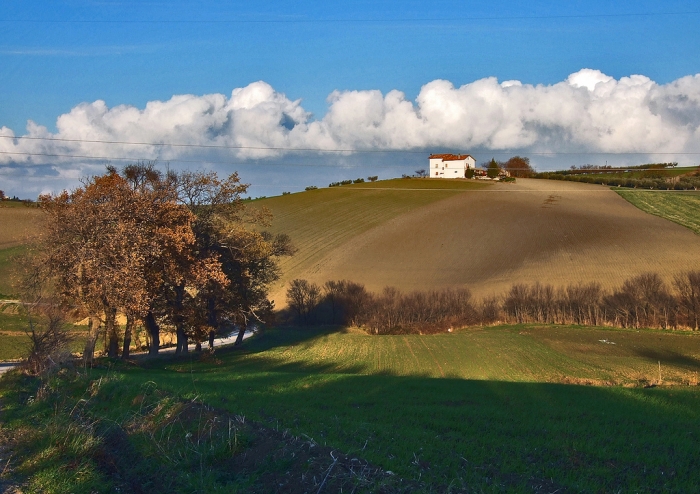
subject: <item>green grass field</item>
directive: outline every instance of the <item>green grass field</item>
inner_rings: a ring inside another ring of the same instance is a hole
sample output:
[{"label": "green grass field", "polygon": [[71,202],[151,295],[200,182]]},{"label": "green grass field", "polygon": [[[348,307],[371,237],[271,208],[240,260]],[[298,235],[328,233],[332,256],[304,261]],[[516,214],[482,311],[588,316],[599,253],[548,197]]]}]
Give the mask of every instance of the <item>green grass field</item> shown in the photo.
[{"label": "green grass field", "polygon": [[16,290],[13,286],[13,282],[12,278],[14,274],[13,269],[13,265],[14,259],[22,254],[26,251],[26,247],[22,245],[3,249],[0,249],[0,299],[13,299],[16,295]]},{"label": "green grass field", "polygon": [[[219,365],[182,363],[151,369],[147,377],[167,389],[186,396],[197,395],[226,409],[303,433],[345,451],[360,452],[371,461],[408,478],[425,478],[438,485],[476,485],[488,490],[488,477],[510,479],[523,490],[528,477],[553,478],[555,484],[577,491],[634,490],[667,482],[662,472],[676,471],[672,486],[689,486],[700,479],[693,469],[694,446],[687,433],[700,434],[700,394],[696,388],[649,389],[605,388],[544,383],[550,381],[614,380],[632,383],[657,380],[659,360],[663,379],[695,379],[700,368],[700,339],[694,335],[552,327],[503,327],[431,336],[398,336],[374,337],[356,333],[275,332],[250,343],[245,352],[221,353]],[[136,385],[146,376],[138,371],[124,375]]]},{"label": "green grass field", "polygon": [[662,191],[628,190],[613,188],[618,194],[643,211],[669,220],[691,229],[696,233],[700,234],[700,192],[694,191]]},{"label": "green grass field", "polygon": [[[583,328],[521,326],[470,330],[434,336],[372,336],[351,332],[275,330],[249,342],[243,351],[220,351],[215,361],[152,362],[146,370],[133,367],[119,372],[119,379],[137,391],[148,380],[167,392],[188,398],[197,397],[205,402],[275,427],[311,436],[315,441],[364,458],[407,479],[421,479],[435,486],[450,486],[497,492],[502,490],[527,491],[532,479],[551,479],[554,486],[577,492],[687,490],[700,483],[700,474],[695,467],[696,438],[700,431],[700,394],[697,387],[680,386],[643,389],[640,384],[657,381],[660,362],[662,382],[696,383],[700,362],[700,337],[692,334]],[[635,385],[606,387],[560,384],[607,381]]]},{"label": "green grass field", "polygon": [[[0,451],[5,437],[27,437],[11,467],[28,492],[112,492],[126,480],[147,483],[150,492],[269,492],[270,484],[256,484],[259,472],[230,473],[260,436],[248,436],[240,447],[218,450],[214,459],[205,454],[186,429],[170,419],[181,402],[196,400],[211,408],[246,419],[365,460],[431,492],[691,492],[700,484],[697,466],[697,439],[700,434],[700,334],[681,332],[523,325],[467,329],[431,336],[371,336],[356,330],[310,329],[273,329],[248,341],[239,349],[221,349],[212,357],[161,358],[127,363],[103,360],[100,368],[80,370],[74,382],[69,371],[42,382],[10,376],[0,380]],[[304,255],[284,261],[285,277],[293,277],[295,267],[392,218],[467,190],[489,187],[489,183],[400,180],[337,187],[254,201],[275,213],[274,231],[290,233]],[[698,194],[637,191],[617,191],[630,202],[645,200],[664,215],[685,215],[696,220]],[[6,308],[0,312],[0,360],[13,357],[26,345],[23,316]],[[170,425],[160,428],[141,427],[138,420],[146,416]],[[10,248],[0,251],[0,274],[10,266]],[[114,484],[116,467],[129,474]],[[180,449],[170,447],[170,435],[181,439]],[[275,466],[281,479],[286,475],[284,462]],[[144,409],[145,394],[158,401]]]},{"label": "green grass field", "polygon": [[[483,329],[477,328],[433,336],[371,336],[351,330],[271,330],[246,342],[242,349],[223,349],[201,362],[196,354],[179,360],[168,356],[131,365],[113,364],[89,371],[80,391],[64,401],[65,410],[74,409],[86,392],[104,380],[99,400],[89,397],[91,420],[121,425],[127,432],[147,389],[162,397],[173,396],[200,402],[280,431],[288,430],[297,436],[368,461],[422,487],[424,492],[528,492],[546,487],[547,492],[689,492],[700,483],[700,471],[696,468],[697,438],[700,433],[700,388],[696,387],[700,361],[700,335],[689,333],[527,325]],[[65,471],[65,462],[49,441],[40,455],[17,470],[38,479],[47,477],[36,462],[51,459],[52,476]],[[20,428],[39,412],[30,407],[47,407],[46,416],[55,418],[51,403],[11,409],[6,427]],[[248,471],[222,492],[247,492],[256,475]],[[51,492],[90,492],[95,483],[85,488],[61,476],[68,486]],[[69,389],[71,385],[54,383],[51,389]],[[0,380],[0,395],[13,392],[3,386]],[[613,385],[575,385],[570,383],[607,383]],[[660,380],[665,386],[642,388]],[[250,437],[249,446],[254,447],[257,439]]]},{"label": "green grass field", "polygon": [[[28,319],[20,307],[14,304],[0,304],[0,362],[7,360],[18,360],[26,357],[30,345],[30,341],[26,332],[29,327]],[[84,347],[85,336],[87,329],[85,326],[72,325],[69,329],[74,339],[70,349],[75,352],[80,352]]]},{"label": "green grass field", "polygon": [[698,167],[674,167],[676,168],[654,169],[648,169],[644,170],[640,169],[628,172],[610,173],[589,173],[580,176],[595,178],[631,178],[635,179],[650,178],[668,178],[691,174],[698,171]]}]

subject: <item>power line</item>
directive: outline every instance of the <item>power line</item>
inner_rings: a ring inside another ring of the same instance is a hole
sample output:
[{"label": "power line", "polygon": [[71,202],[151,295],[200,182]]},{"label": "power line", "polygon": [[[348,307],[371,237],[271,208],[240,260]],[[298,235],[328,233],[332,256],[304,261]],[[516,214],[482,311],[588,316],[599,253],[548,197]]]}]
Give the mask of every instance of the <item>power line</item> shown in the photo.
[{"label": "power line", "polygon": [[683,12],[654,12],[632,13],[602,14],[577,14],[518,16],[475,16],[440,18],[400,18],[380,19],[360,18],[356,19],[348,18],[314,19],[178,19],[125,19],[121,20],[107,19],[0,19],[4,23],[34,23],[57,24],[339,24],[343,23],[350,24],[412,23],[422,23],[439,22],[460,23],[478,21],[523,20],[574,19],[592,19],[649,17],[698,15],[700,11],[687,11]]},{"label": "power line", "polygon": [[331,149],[313,148],[279,147],[249,146],[222,145],[206,144],[190,144],[168,143],[145,142],[79,139],[52,138],[25,136],[6,136],[2,135],[0,138],[30,140],[49,141],[105,144],[138,145],[168,147],[196,148],[211,149],[232,149],[255,150],[289,151],[312,152],[353,153],[383,153],[400,152],[425,154],[425,151],[378,150]]},{"label": "power line", "polygon": [[[311,167],[334,168],[357,168],[365,165],[355,164],[324,164],[302,163],[280,163],[265,161],[257,161],[235,162],[223,160],[195,159],[183,159],[176,158],[161,160],[165,162],[186,163],[219,164],[223,164],[235,166],[268,166],[291,167]],[[15,154],[25,156],[47,157],[70,158],[109,161],[132,161],[136,162],[143,161],[159,161],[158,158],[115,157],[101,156],[60,154],[48,153],[34,153],[14,152],[0,151],[0,154],[7,155],[11,155]],[[378,168],[403,168],[417,165],[393,165],[373,164],[372,166]]]},{"label": "power line", "polygon": [[[149,142],[108,140],[57,138],[51,137],[15,136],[0,135],[0,138],[23,140],[47,141],[98,144],[133,145],[160,147],[243,150],[305,152],[330,153],[349,153],[353,154],[378,153],[425,154],[430,154],[425,150],[373,149],[337,149],[260,146],[248,146],[226,145]],[[491,150],[478,151],[479,154],[504,155],[518,152],[536,156],[585,155],[611,156],[620,155],[700,155],[700,152],[648,151],[640,152],[562,151],[528,152],[521,149],[506,149],[501,151]],[[17,154],[31,156],[47,156],[92,159],[106,159],[125,160],[133,159],[152,160],[152,158],[109,157],[74,155],[67,155],[21,152],[0,151],[0,154]]]}]

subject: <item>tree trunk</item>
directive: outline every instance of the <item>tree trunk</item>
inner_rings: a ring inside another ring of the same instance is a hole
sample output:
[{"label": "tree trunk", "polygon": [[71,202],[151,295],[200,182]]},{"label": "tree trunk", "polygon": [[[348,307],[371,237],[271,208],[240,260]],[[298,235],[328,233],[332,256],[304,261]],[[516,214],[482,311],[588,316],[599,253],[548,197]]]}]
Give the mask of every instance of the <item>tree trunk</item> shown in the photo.
[{"label": "tree trunk", "polygon": [[133,328],[135,323],[133,315],[126,315],[126,323],[124,337],[122,355],[122,359],[128,359],[130,352],[130,348],[132,337]]},{"label": "tree trunk", "polygon": [[214,342],[216,334],[218,327],[218,321],[216,305],[214,297],[211,296],[207,298],[207,321],[208,325],[212,328],[209,332],[208,337],[208,342],[209,350],[213,352],[214,346]]},{"label": "tree trunk", "polygon": [[246,331],[246,325],[241,325],[235,342],[234,345],[235,346],[239,345],[243,340],[244,335]]},{"label": "tree trunk", "polygon": [[216,331],[212,330],[210,332],[209,330],[208,340],[209,350],[212,351],[213,351],[214,347],[214,343],[216,335]]},{"label": "tree trunk", "polygon": [[107,308],[105,311],[105,325],[108,338],[108,357],[117,359],[119,351],[119,339],[117,331],[117,325],[116,318],[117,312],[116,308]]},{"label": "tree trunk", "polygon": [[176,329],[176,354],[188,353],[188,338],[184,327],[183,308],[183,303],[185,295],[185,289],[184,285],[175,286],[174,317],[174,322]]},{"label": "tree trunk", "polygon": [[160,344],[159,331],[159,327],[157,322],[152,312],[153,311],[149,311],[144,321],[146,326],[147,331],[150,337],[149,355],[158,355]]},{"label": "tree trunk", "polygon": [[178,322],[176,326],[176,354],[188,354],[188,338],[182,323]]},{"label": "tree trunk", "polygon": [[[84,366],[91,365],[94,359],[94,352],[97,341],[99,336],[101,325],[98,318],[88,317],[88,335],[85,344],[83,355]],[[97,319],[98,323],[99,324],[95,325],[95,320]]]}]

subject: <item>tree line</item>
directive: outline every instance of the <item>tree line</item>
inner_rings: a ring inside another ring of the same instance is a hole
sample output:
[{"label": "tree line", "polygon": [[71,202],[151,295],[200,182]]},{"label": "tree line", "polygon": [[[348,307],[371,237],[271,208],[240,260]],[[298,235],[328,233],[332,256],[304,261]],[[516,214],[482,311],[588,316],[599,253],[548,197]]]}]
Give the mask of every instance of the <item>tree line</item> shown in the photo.
[{"label": "tree line", "polygon": [[697,330],[700,322],[700,271],[689,271],[676,276],[671,286],[667,285],[657,273],[645,273],[628,279],[620,286],[610,291],[604,290],[599,283],[578,283],[556,288],[548,284],[515,284],[502,295],[476,300],[467,288],[404,292],[389,286],[379,293],[371,293],[361,284],[346,280],[330,281],[321,286],[302,279],[292,280],[287,291],[288,320],[297,324],[339,324],[361,327],[371,334],[436,333],[470,325],[510,324],[516,323],[571,324],[629,328],[690,329]]},{"label": "tree line", "polygon": [[274,307],[267,297],[269,284],[279,277],[277,259],[295,252],[290,238],[283,234],[273,235],[263,230],[271,223],[270,211],[248,207],[242,197],[248,189],[236,172],[223,179],[211,171],[161,171],[152,163],[136,163],[119,170],[110,166],[105,174],[84,179],[81,187],[55,195],[41,195],[38,202],[47,220],[41,240],[25,260],[21,286],[27,298],[36,301],[34,307],[60,306],[73,318],[87,318],[89,330],[84,352],[86,360],[91,360],[99,337],[104,335],[108,355],[128,357],[135,327],[140,324],[146,328],[149,352],[156,355],[160,347],[160,334],[163,327],[176,333],[177,353],[188,352],[188,341],[212,343],[217,334],[237,329],[239,342],[250,321],[270,320]]},{"label": "tree line", "polygon": [[[695,172],[691,175],[686,175],[673,177],[669,177],[660,169],[647,169],[640,178],[607,176],[601,174],[587,175],[565,171],[549,172],[541,172],[533,176],[540,179],[559,180],[632,188],[660,190],[698,190],[700,187],[700,171]],[[597,170],[592,170],[592,173]]]}]

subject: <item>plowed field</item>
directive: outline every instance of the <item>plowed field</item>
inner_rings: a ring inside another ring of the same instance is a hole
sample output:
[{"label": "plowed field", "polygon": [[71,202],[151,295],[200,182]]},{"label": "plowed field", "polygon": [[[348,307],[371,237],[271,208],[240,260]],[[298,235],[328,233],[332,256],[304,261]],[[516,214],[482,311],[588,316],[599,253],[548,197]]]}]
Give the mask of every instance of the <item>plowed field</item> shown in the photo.
[{"label": "plowed field", "polygon": [[282,305],[286,283],[292,278],[305,278],[318,283],[331,279],[349,279],[363,283],[371,290],[381,290],[384,286],[393,285],[405,290],[466,286],[478,296],[501,293],[514,283],[539,281],[557,286],[570,283],[596,281],[607,287],[617,286],[632,275],[654,270],[670,282],[679,271],[700,268],[700,236],[681,226],[639,210],[607,187],[567,182],[519,179],[515,184],[491,184],[478,187],[426,180],[403,180],[373,184],[374,188],[353,186],[285,196],[261,202],[275,212],[274,230],[290,233],[300,250],[297,255],[283,263],[283,278],[272,291],[278,307]]},{"label": "plowed field", "polygon": [[0,205],[0,250],[21,245],[28,242],[32,238],[39,234],[40,227],[41,211],[35,207],[28,207],[21,204],[8,201]]}]

